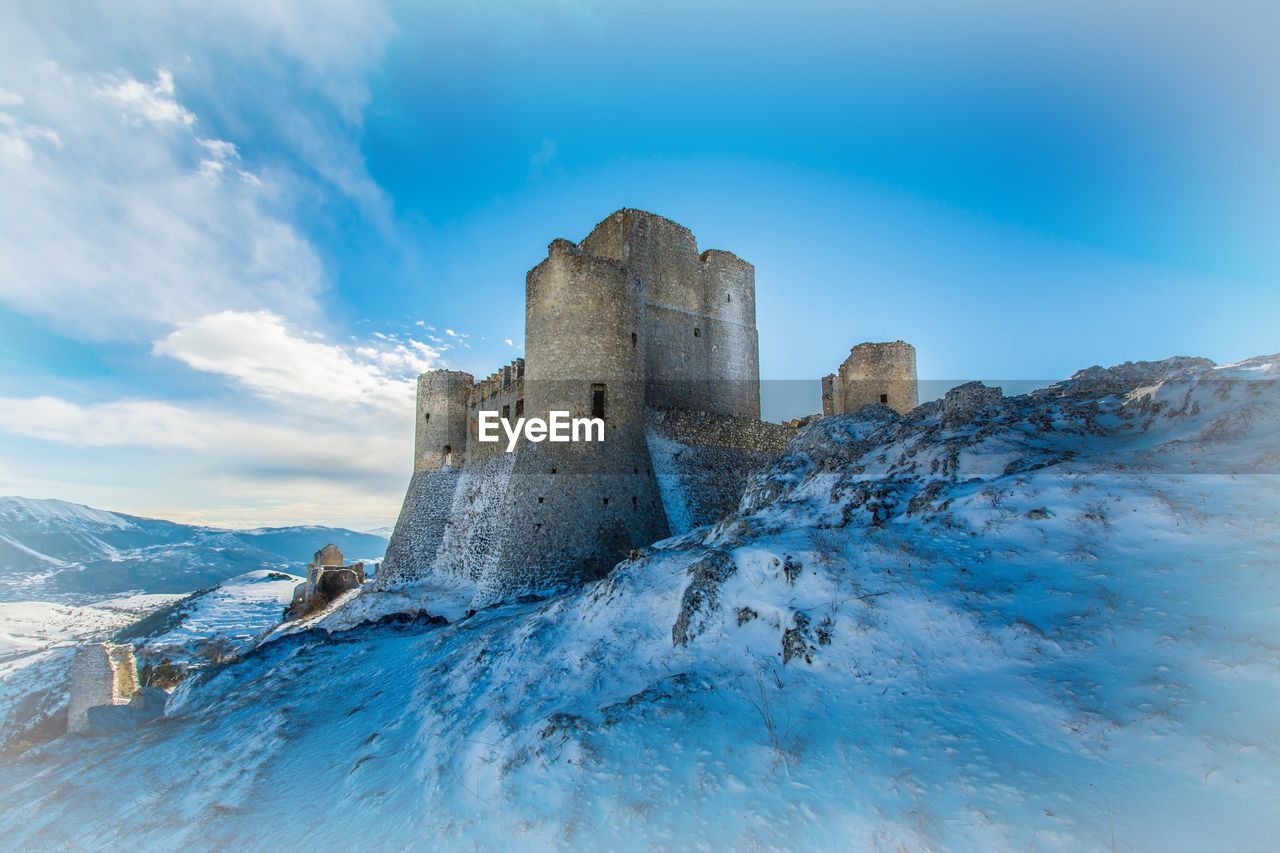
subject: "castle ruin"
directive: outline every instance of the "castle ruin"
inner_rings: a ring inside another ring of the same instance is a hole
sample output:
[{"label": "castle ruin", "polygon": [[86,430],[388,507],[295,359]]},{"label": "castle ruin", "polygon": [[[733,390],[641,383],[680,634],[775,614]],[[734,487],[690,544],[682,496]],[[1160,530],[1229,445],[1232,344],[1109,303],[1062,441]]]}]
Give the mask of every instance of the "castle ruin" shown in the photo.
[{"label": "castle ruin", "polygon": [[902,341],[880,343],[862,343],[854,346],[836,373],[822,378],[822,407],[824,416],[856,412],[865,406],[884,405],[903,415],[915,408],[919,402],[915,347]]},{"label": "castle ruin", "polygon": [[297,618],[326,606],[347,591],[357,588],[365,582],[364,562],[358,562],[346,566],[343,552],[331,542],[315,553],[312,561],[307,568],[306,581],[295,585],[287,615],[292,618]]},{"label": "castle ruin", "polygon": [[[429,576],[471,586],[473,608],[524,592],[534,592],[600,576],[632,550],[724,517],[737,508],[748,474],[777,458],[798,427],[761,422],[754,266],[727,251],[699,249],[692,232],[677,223],[644,211],[623,209],[602,220],[580,244],[558,238],[549,244],[547,257],[526,274],[525,355],[483,380],[461,371],[433,370],[419,377],[413,474],[378,582],[385,585]],[[552,411],[604,420],[605,440],[598,442],[523,442],[510,454],[503,443],[479,441],[479,413],[494,410],[508,423],[525,416],[547,419]],[[892,399],[906,405],[906,391]]]},{"label": "castle ruin", "polygon": [[127,705],[130,699],[139,690],[136,663],[131,644],[118,645],[98,642],[84,644],[76,648],[71,665],[67,728],[68,733],[83,733],[90,728],[89,711],[92,707]]}]

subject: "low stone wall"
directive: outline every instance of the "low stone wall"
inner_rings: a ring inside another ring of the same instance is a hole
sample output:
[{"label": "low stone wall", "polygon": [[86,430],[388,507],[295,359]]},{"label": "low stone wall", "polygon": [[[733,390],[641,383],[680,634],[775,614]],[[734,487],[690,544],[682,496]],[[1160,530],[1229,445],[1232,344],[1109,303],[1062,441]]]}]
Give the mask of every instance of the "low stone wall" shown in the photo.
[{"label": "low stone wall", "polygon": [[646,423],[648,429],[663,437],[691,446],[709,446],[750,452],[780,454],[797,432],[796,427],[699,411],[672,409],[655,409],[649,411]]}]

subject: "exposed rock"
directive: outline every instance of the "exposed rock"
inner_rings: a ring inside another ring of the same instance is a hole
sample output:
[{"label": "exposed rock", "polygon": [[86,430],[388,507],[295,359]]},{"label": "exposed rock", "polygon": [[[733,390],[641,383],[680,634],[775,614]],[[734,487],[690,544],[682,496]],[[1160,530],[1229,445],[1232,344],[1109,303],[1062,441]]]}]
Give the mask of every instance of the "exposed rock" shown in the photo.
[{"label": "exposed rock", "polygon": [[983,409],[1000,401],[1002,397],[1002,388],[992,387],[976,381],[963,384],[948,391],[942,400],[942,421],[944,426],[952,427],[971,421],[976,414]]},{"label": "exposed rock", "polygon": [[720,609],[719,591],[721,584],[736,572],[737,568],[728,553],[712,549],[689,566],[687,573],[690,579],[683,592],[680,611],[672,629],[673,645],[684,645],[705,630],[710,621],[710,617]]}]

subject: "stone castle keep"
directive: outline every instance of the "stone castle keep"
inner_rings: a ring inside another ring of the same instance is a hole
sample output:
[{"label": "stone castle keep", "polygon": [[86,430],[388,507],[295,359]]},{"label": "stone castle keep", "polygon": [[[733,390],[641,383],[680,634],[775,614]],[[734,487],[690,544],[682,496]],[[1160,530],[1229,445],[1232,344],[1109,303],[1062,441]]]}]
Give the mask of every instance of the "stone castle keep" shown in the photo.
[{"label": "stone castle keep", "polygon": [[[512,595],[599,576],[634,549],[722,518],[736,508],[748,474],[778,456],[797,428],[761,422],[754,266],[721,249],[700,252],[692,232],[677,223],[643,211],[623,209],[604,219],[578,244],[559,238],[526,277],[526,357],[477,382],[469,373],[430,370],[419,378],[414,473],[387,552],[379,584],[430,576],[474,585],[474,607]],[[505,442],[479,442],[480,411],[498,411],[504,419],[547,417],[551,411],[567,411],[571,417],[601,417],[606,425],[604,442],[522,442],[514,453],[505,453]],[[895,356],[871,360],[861,370],[887,369],[883,403],[901,411],[915,405],[914,350],[899,341]],[[858,402],[859,377],[846,360],[839,377],[823,380],[824,414],[839,413]],[[905,371],[909,353],[911,388],[898,387]]]}]

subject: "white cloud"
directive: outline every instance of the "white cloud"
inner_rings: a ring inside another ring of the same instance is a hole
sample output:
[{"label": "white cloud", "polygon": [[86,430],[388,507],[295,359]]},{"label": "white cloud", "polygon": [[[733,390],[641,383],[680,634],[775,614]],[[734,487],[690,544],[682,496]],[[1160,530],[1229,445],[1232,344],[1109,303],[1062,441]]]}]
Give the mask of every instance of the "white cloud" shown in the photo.
[{"label": "white cloud", "polygon": [[195,123],[195,116],[174,99],[175,89],[173,76],[169,69],[157,69],[156,83],[150,85],[128,77],[117,79],[98,89],[104,98],[119,105],[125,118],[134,122],[148,121],[157,124],[177,123],[190,126]]},{"label": "white cloud", "polygon": [[267,311],[245,312],[225,311],[182,324],[152,347],[156,354],[176,358],[194,369],[231,378],[258,395],[276,399],[308,400],[327,404],[399,412],[412,410],[416,375],[439,364],[439,351],[415,340],[399,341],[385,337],[377,343],[342,346],[298,334],[290,329],[283,318]]},{"label": "white cloud", "polygon": [[390,204],[365,167],[359,147],[370,76],[393,30],[382,0],[317,3],[306,0],[228,0],[224,2],[121,0],[110,5],[0,4],[0,303],[80,342],[151,345],[157,354],[232,382],[233,394],[219,387],[216,401],[185,395],[180,402],[143,390],[152,373],[112,375],[112,387],[140,381],[125,398],[92,402],[97,386],[47,397],[37,383],[10,382],[0,415],[5,481],[32,494],[101,501],[108,506],[211,521],[326,521],[393,515],[412,459],[414,373],[438,360],[438,348],[402,337],[336,344],[306,330],[341,327],[324,323],[329,276],[300,224],[300,211],[345,204],[396,244]]},{"label": "white cloud", "polygon": [[26,399],[0,399],[0,428],[13,434],[90,447],[106,447],[132,445],[190,448],[208,446],[208,436],[198,436],[186,412],[176,406],[154,401],[126,401],[90,406],[84,406],[58,398],[44,396]]},{"label": "white cloud", "polygon": [[377,467],[404,467],[402,443],[374,435],[362,436],[359,454],[351,453],[352,430],[334,429],[334,424],[309,421],[304,429],[294,421],[282,426],[264,424],[257,418],[223,412],[213,408],[180,406],[160,401],[116,401],[89,405],[46,396],[31,398],[0,398],[0,429],[13,434],[82,447],[136,447],[212,451],[224,456],[237,456],[278,465],[325,470],[345,470],[362,461]]},{"label": "white cloud", "polygon": [[[117,5],[80,7],[73,14],[48,3],[0,8],[0,210],[23,211],[0,228],[0,303],[41,319],[54,330],[81,340],[145,341],[179,322],[222,310],[271,310],[317,326],[321,296],[329,285],[320,257],[296,223],[298,207],[337,199],[354,204],[366,219],[393,230],[386,196],[369,176],[359,149],[361,112],[368,99],[367,78],[393,29],[381,0],[319,5],[305,0],[149,3],[124,0]],[[253,86],[226,85],[226,80],[253,79]]]},{"label": "white cloud", "polygon": [[[219,176],[237,160],[233,143],[199,136],[185,116],[167,103],[174,87],[168,74],[152,85],[120,80],[103,90],[91,78],[46,61],[25,71],[23,82],[32,96],[12,125],[0,128],[0,208],[23,211],[0,228],[0,300],[22,312],[41,317],[59,331],[83,340],[148,339],[174,323],[224,309],[263,308],[286,311],[303,321],[318,317],[317,297],[326,285],[322,264],[312,246],[289,221],[285,186],[260,187],[258,180],[221,181]],[[123,106],[142,118],[122,121],[118,114]]]},{"label": "white cloud", "polygon": [[[326,419],[313,416],[267,417],[257,411],[228,412],[213,406],[181,406],[154,400],[86,404],[48,396],[28,398],[0,398],[0,431],[39,441],[24,447],[24,455],[38,459],[39,466],[16,466],[3,472],[7,487],[27,495],[69,498],[116,510],[203,523],[255,526],[267,523],[329,523],[374,526],[393,518],[410,464],[412,418],[356,417]],[[84,460],[96,463],[85,471]]]},{"label": "white cloud", "polygon": [[514,342],[512,339],[508,338],[504,339],[504,343],[508,346],[510,347],[514,347]]}]

